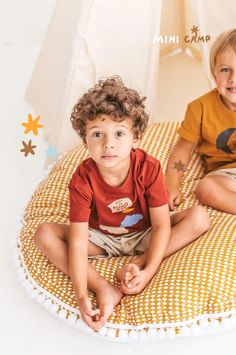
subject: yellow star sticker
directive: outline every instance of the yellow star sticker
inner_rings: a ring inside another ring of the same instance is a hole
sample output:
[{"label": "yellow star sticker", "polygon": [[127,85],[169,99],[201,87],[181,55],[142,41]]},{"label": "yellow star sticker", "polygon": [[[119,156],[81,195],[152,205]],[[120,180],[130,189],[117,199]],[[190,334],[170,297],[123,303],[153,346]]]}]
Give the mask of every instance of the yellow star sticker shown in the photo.
[{"label": "yellow star sticker", "polygon": [[25,131],[23,132],[26,134],[32,131],[34,135],[38,135],[38,128],[42,128],[44,126],[38,123],[40,116],[37,116],[33,121],[32,115],[30,114],[28,114],[28,122],[24,122],[23,121],[22,126],[26,127]]}]

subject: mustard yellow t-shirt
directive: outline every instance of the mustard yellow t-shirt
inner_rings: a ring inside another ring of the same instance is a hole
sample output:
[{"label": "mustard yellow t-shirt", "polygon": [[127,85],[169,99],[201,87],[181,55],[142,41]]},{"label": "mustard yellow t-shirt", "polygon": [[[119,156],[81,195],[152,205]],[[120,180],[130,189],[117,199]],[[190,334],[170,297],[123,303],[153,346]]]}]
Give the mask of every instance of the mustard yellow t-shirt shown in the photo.
[{"label": "mustard yellow t-shirt", "polygon": [[210,171],[225,168],[236,168],[236,112],[230,110],[223,105],[218,91],[215,89],[211,91],[195,100],[188,105],[184,120],[179,128],[178,133],[187,140],[193,142],[199,142],[199,153],[201,154],[206,165],[207,171]]}]

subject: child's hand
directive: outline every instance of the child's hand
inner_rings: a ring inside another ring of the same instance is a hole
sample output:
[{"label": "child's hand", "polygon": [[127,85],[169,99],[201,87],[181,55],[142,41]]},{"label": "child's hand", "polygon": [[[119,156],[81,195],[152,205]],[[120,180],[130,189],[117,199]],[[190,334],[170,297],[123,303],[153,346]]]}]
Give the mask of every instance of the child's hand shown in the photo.
[{"label": "child's hand", "polygon": [[146,286],[150,279],[149,275],[147,274],[145,270],[139,270],[139,272],[133,278],[128,280],[126,278],[125,280],[121,282],[121,289],[125,294],[129,294],[131,295],[140,293]]},{"label": "child's hand", "polygon": [[97,330],[103,325],[101,321],[100,320],[100,310],[98,309],[92,309],[92,305],[90,299],[89,301],[88,297],[84,297],[79,299],[79,305],[81,316],[83,320],[88,326],[94,330]]},{"label": "child's hand", "polygon": [[180,204],[181,200],[181,195],[180,191],[178,187],[172,187],[168,186],[169,197],[168,198],[169,209],[172,211],[173,210]]}]

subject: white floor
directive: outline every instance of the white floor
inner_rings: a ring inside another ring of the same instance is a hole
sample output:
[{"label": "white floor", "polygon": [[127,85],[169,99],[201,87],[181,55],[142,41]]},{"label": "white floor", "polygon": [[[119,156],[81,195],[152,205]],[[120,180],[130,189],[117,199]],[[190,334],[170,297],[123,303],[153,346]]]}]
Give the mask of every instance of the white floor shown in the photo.
[{"label": "white floor", "polygon": [[20,151],[22,145],[21,141],[28,139],[23,133],[22,123],[27,119],[27,115],[31,110],[23,99],[25,90],[41,45],[43,36],[45,31],[56,0],[22,0],[18,2],[13,0],[6,2],[1,1],[0,21],[1,25],[0,65],[1,91],[0,101],[1,137],[0,141],[1,173],[1,200],[0,210],[1,214],[0,233],[1,242],[0,255],[1,266],[0,271],[1,284],[0,299],[1,308],[0,317],[0,352],[5,355],[31,355],[94,354],[142,354],[146,351],[150,354],[196,354],[207,355],[234,354],[233,341],[236,335],[236,330],[216,335],[194,338],[169,339],[146,344],[130,345],[108,342],[83,334],[53,317],[34,301],[30,299],[18,283],[11,256],[12,252],[11,245],[12,237],[15,232],[20,211],[30,194],[32,187],[38,179],[43,170],[46,146],[40,137],[30,137],[37,146],[36,155],[25,158]]}]

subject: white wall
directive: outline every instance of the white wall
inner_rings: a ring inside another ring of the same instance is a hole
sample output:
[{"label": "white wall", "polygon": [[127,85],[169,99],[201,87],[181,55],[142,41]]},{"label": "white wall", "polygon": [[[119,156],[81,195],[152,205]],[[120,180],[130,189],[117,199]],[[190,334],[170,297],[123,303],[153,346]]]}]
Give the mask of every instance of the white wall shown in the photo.
[{"label": "white wall", "polygon": [[43,37],[46,32],[50,17],[56,3],[56,0],[13,0],[7,1],[1,0],[0,5],[1,16],[0,29],[0,39],[3,44],[7,46],[14,45],[41,45]]}]

